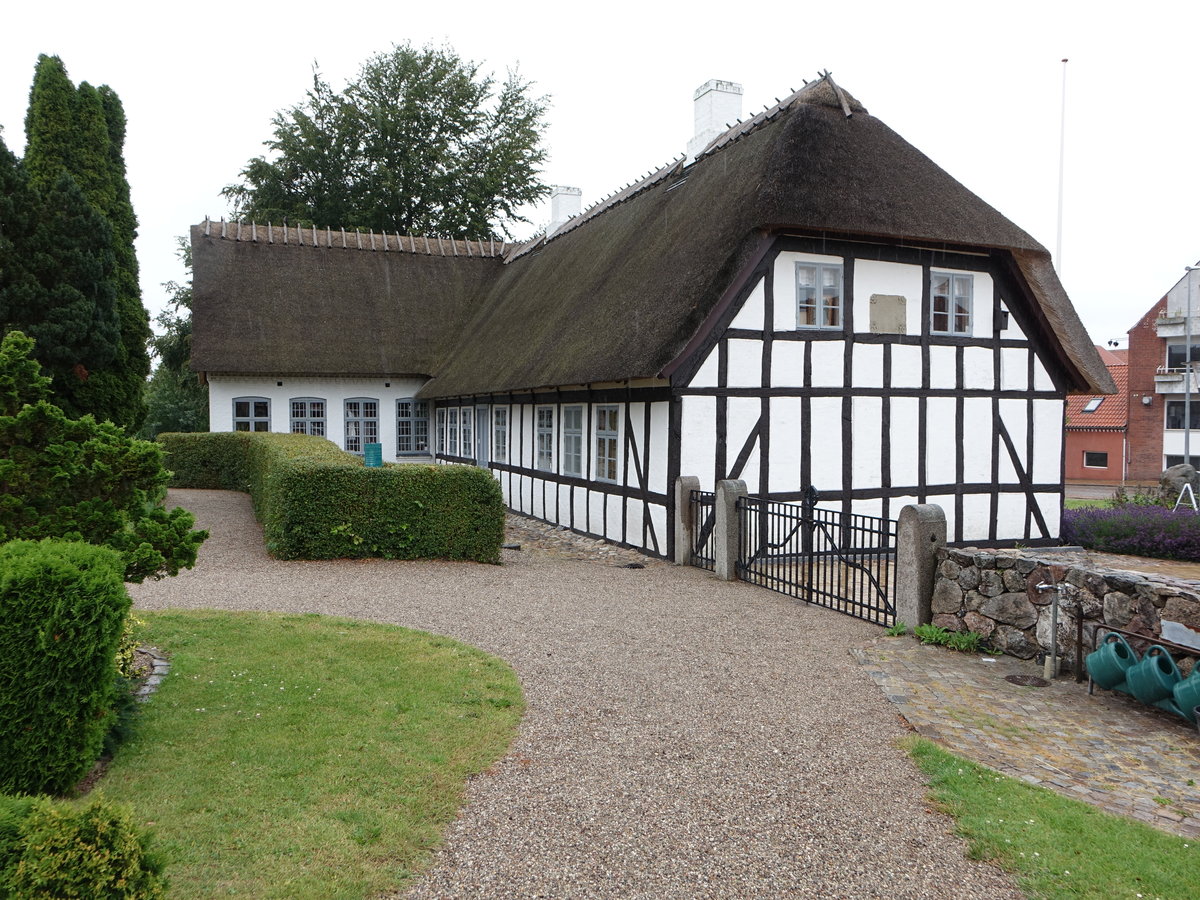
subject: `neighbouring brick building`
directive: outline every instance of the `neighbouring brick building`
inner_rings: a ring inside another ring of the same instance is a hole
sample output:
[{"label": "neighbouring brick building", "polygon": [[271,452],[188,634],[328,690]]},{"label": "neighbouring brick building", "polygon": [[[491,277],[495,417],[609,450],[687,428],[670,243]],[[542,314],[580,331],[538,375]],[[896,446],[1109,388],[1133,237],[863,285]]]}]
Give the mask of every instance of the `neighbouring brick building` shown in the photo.
[{"label": "neighbouring brick building", "polygon": [[1165,296],[1148,310],[1128,332],[1127,375],[1128,418],[1126,435],[1127,447],[1126,479],[1134,481],[1156,481],[1164,468],[1163,439],[1164,435],[1165,407],[1162,397],[1157,394],[1155,378],[1166,359],[1165,340],[1158,335],[1157,322],[1166,310],[1167,300]]},{"label": "neighbouring brick building", "polygon": [[1127,383],[1127,350],[1109,350],[1098,345],[1097,349],[1117,388],[1116,395],[1072,395],[1067,397],[1064,477],[1069,481],[1090,481],[1119,482],[1125,479],[1127,452],[1127,427],[1129,407],[1129,395]]}]

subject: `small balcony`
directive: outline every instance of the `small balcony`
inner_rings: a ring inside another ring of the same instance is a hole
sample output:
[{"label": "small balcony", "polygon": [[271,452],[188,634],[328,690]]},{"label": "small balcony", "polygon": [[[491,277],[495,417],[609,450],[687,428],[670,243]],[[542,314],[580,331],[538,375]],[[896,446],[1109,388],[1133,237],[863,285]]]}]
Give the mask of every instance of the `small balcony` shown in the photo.
[{"label": "small balcony", "polygon": [[[1183,394],[1187,392],[1187,373],[1185,367],[1175,367],[1159,366],[1154,377],[1155,383],[1155,392],[1159,394]],[[1200,394],[1200,358],[1192,362],[1191,383],[1191,390],[1193,394]]]},{"label": "small balcony", "polygon": [[[1177,316],[1160,316],[1155,322],[1157,336],[1161,338],[1182,338],[1187,336],[1187,315]],[[1192,315],[1191,330],[1193,337],[1200,337],[1200,316]]]}]

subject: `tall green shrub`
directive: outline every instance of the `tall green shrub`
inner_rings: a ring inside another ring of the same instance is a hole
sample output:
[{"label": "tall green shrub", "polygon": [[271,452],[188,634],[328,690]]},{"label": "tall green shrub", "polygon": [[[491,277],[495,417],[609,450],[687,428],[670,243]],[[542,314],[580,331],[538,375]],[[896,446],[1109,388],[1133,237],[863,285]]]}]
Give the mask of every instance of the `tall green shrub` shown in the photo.
[{"label": "tall green shrub", "polygon": [[14,541],[0,545],[0,792],[61,793],[73,787],[96,761],[111,720],[115,699],[114,659],[130,601],[123,584],[123,563],[120,555],[110,549],[83,544],[47,540],[42,542]]},{"label": "tall green shrub", "polygon": [[[123,155],[126,121],[119,97],[105,85],[98,89],[83,81],[76,89],[59,57],[42,55],[37,62],[26,119],[27,146],[23,162],[33,188],[40,192],[49,211],[58,207],[50,191],[65,192],[64,182],[73,185],[102,227],[66,235],[78,244],[90,235],[102,243],[102,256],[106,267],[94,290],[103,292],[109,354],[101,361],[73,360],[75,381],[54,371],[56,392],[61,391],[61,404],[71,415],[94,414],[99,421],[109,420],[135,433],[145,417],[144,387],[150,368],[147,343],[151,336],[148,314],[141,301],[135,250],[136,226]],[[32,333],[35,320],[13,319],[8,325]],[[54,344],[37,335],[40,353],[48,354]],[[38,241],[47,253],[58,244],[52,239]],[[79,334],[79,340],[90,336],[86,331]],[[74,321],[72,334],[79,332]],[[51,367],[48,355],[42,360]]]},{"label": "tall green shrub", "polygon": [[[160,859],[149,850],[149,837],[134,824],[127,810],[97,799],[78,809],[43,797],[36,800],[0,798],[0,897],[25,898],[82,898],[93,900],[155,900],[166,897],[166,884]],[[4,854],[4,807],[21,816],[15,827],[17,842],[10,853]]]}]

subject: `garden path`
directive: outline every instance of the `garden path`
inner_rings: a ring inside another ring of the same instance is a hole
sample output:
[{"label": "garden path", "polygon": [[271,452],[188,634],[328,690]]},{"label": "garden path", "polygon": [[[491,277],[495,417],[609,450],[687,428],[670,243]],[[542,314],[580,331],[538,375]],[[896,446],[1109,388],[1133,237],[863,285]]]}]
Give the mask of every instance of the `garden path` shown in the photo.
[{"label": "garden path", "polygon": [[717,581],[710,573],[645,559],[643,568],[623,568],[624,558],[590,553],[586,542],[540,541],[522,534],[527,550],[504,552],[504,564],[364,561],[283,562],[267,557],[246,495],[213,491],[171,491],[171,500],[190,508],[212,533],[194,570],[131,590],[139,608],[187,607],[322,613],[405,625],[453,636],[505,658],[519,674],[529,707],[509,755],[468,787],[467,800],[430,869],[409,894],[413,897],[585,897],[664,898],[814,896],[914,898],[1020,897],[1009,878],[988,864],[968,860],[948,818],[930,808],[920,776],[897,741],[907,732],[903,721],[849,652],[880,634],[873,626],[747,585]]}]

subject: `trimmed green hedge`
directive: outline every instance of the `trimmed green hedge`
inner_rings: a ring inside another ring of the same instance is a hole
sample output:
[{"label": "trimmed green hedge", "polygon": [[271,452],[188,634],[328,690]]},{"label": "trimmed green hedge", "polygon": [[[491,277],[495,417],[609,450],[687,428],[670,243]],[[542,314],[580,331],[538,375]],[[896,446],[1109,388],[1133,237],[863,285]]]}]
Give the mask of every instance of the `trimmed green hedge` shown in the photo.
[{"label": "trimmed green hedge", "polygon": [[51,801],[46,798],[12,797],[0,795],[0,898],[104,898],[108,900],[158,900],[167,896],[160,859],[149,851],[149,836],[137,827],[126,809],[98,800],[81,807]]},{"label": "trimmed green hedge", "polygon": [[503,537],[505,508],[499,486],[488,472],[475,467],[407,464],[367,468],[357,456],[343,452],[327,439],[304,435],[236,432],[204,434],[163,434],[158,437],[167,450],[166,466],[173,471],[171,486],[244,491],[250,493],[270,554],[282,559],[311,559],[377,557],[396,559],[441,558],[497,563]]},{"label": "trimmed green hedge", "polygon": [[40,542],[12,541],[0,546],[0,699],[0,791],[16,793],[62,793],[71,789],[95,763],[115,714],[115,656],[130,602],[123,580],[124,563],[120,554],[108,548],[46,539]]}]

